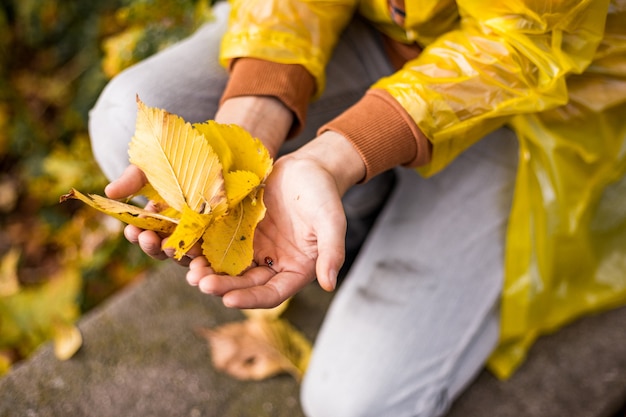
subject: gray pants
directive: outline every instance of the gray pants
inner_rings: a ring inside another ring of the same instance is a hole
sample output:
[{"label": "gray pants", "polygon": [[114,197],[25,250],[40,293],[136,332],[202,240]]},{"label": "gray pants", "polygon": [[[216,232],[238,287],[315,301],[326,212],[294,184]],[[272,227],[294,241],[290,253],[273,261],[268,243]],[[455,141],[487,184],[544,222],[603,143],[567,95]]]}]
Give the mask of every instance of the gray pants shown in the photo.
[{"label": "gray pants", "polygon": [[[426,181],[411,170],[397,168],[398,184],[335,297],[316,341],[312,360],[302,385],[302,406],[310,417],[366,417],[440,416],[482,367],[498,339],[498,307],[503,278],[503,246],[516,169],[517,143],[511,132],[501,128],[468,150],[443,172]],[[220,39],[225,29],[228,5],[220,4],[214,8],[216,20],[204,26],[192,36],[120,74],[105,89],[91,113],[89,127],[95,156],[108,178],[113,179],[119,176],[128,163],[127,147],[134,130],[137,93],[147,105],[166,109],[192,122],[201,122],[214,117],[228,74],[216,63]],[[356,102],[375,80],[392,72],[376,34],[356,19],[345,33],[327,70],[328,85],[324,95],[310,107],[307,124],[302,134],[285,145],[285,153],[313,138],[318,127]],[[385,192],[365,183],[346,195],[346,207],[358,209]]]}]

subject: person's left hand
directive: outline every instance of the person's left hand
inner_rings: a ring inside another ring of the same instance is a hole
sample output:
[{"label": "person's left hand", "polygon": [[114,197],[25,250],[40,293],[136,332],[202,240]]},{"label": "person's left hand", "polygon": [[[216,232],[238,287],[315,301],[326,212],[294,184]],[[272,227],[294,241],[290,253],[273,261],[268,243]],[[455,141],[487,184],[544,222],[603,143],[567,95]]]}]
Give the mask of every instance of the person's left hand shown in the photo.
[{"label": "person's left hand", "polygon": [[[257,227],[254,238],[255,264],[240,276],[216,275],[204,257],[195,258],[190,264],[187,281],[206,293],[223,297],[224,304],[229,307],[244,308],[267,308],[276,306],[293,295],[317,277],[321,287],[331,292],[335,287],[338,272],[344,261],[345,247],[346,220],[340,197],[354,181],[346,180],[346,176],[350,171],[339,151],[342,145],[352,146],[348,143],[336,142],[344,138],[331,138],[331,148],[336,152],[337,164],[333,165],[333,157],[321,158],[309,157],[312,153],[298,151],[281,158],[277,161],[266,183],[264,199],[267,209],[265,217]],[[328,141],[321,140],[313,146],[322,155],[328,155]],[[355,169],[357,181],[362,175],[362,162],[359,157]]]}]

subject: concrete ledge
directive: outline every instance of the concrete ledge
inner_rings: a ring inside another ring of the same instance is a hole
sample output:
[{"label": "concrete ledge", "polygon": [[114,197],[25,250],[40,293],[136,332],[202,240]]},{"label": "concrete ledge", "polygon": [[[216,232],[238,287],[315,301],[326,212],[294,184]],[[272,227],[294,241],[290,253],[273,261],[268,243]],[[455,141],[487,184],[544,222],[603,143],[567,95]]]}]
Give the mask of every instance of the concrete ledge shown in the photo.
[{"label": "concrete ledge", "polygon": [[[44,346],[29,360],[0,380],[0,417],[96,416],[101,417],[139,416],[166,417],[259,417],[268,416],[295,417],[302,416],[299,406],[297,383],[289,376],[282,376],[259,382],[241,382],[216,372],[211,366],[208,346],[194,331],[199,327],[208,327],[243,318],[239,311],[225,309],[219,300],[202,294],[194,288],[188,286],[184,278],[185,269],[170,263],[155,271],[143,281],[125,290],[85,317],[79,325],[84,339],[83,348],[71,359],[62,363],[55,358],[50,345]],[[310,286],[290,307],[291,320],[310,337],[314,336],[330,297],[316,286]],[[304,315],[305,310],[315,313]]]},{"label": "concrete ledge", "polygon": [[499,381],[488,372],[482,372],[474,383],[454,404],[448,417],[480,417],[487,416],[510,417],[561,417],[565,416],[588,417],[611,417],[626,416],[626,329],[626,306],[618,309],[582,319],[551,335],[540,338],[531,350],[528,360],[511,379],[505,382]]},{"label": "concrete ledge", "polygon": [[[303,417],[298,400],[298,386],[290,376],[282,376],[259,382],[240,382],[217,372],[211,367],[208,346],[194,331],[199,327],[210,327],[243,317],[238,311],[225,309],[217,299],[203,295],[184,281],[184,269],[172,264],[163,264],[144,280],[125,290],[83,318],[79,326],[84,336],[84,345],[73,359],[63,362],[55,359],[50,345],[44,346],[31,358],[0,380],[0,417],[98,416],[207,417]],[[531,353],[531,358],[510,381],[502,383],[484,372],[453,407],[448,417],[472,416],[523,417],[613,417],[626,400],[626,307],[585,319],[539,341]],[[315,336],[332,296],[312,284],[293,300],[286,316],[312,340]]]}]

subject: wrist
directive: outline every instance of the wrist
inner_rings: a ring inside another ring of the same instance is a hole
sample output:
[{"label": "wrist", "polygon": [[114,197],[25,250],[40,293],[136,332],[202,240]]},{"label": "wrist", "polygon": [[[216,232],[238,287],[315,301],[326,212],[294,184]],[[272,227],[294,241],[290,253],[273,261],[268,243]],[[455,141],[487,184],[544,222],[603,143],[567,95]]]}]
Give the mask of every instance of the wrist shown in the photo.
[{"label": "wrist", "polygon": [[275,158],[286,137],[293,122],[293,113],[280,101],[274,97],[264,96],[241,96],[228,99],[223,102],[215,116],[215,121],[220,123],[231,124],[235,124],[245,129],[253,136],[259,139],[267,148],[271,156]]},{"label": "wrist", "polygon": [[345,137],[338,133],[333,131],[327,131],[308,143],[298,150],[288,155],[295,158],[312,160],[319,166],[328,172],[334,178],[341,196],[352,186],[362,181],[366,173],[366,169],[365,164],[359,152],[354,147]]}]

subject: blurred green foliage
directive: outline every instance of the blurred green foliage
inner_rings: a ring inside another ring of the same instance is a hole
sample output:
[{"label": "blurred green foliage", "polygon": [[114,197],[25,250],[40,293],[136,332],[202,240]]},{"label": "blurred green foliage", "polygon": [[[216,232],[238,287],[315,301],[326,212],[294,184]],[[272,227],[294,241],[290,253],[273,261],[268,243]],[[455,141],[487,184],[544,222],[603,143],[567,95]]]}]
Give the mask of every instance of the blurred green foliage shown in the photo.
[{"label": "blurred green foliage", "polygon": [[123,238],[121,223],[78,203],[58,204],[59,196],[74,187],[83,191],[101,194],[106,181],[92,157],[87,130],[88,113],[108,79],[127,67],[188,35],[210,17],[209,0],[48,0],[0,0],[0,215],[0,375],[13,363],[29,355],[41,342],[58,337],[60,329],[75,322],[83,313],[138,276],[151,265],[147,257]]}]

